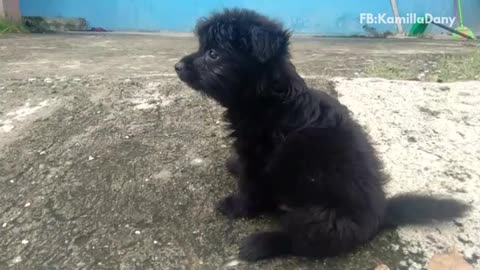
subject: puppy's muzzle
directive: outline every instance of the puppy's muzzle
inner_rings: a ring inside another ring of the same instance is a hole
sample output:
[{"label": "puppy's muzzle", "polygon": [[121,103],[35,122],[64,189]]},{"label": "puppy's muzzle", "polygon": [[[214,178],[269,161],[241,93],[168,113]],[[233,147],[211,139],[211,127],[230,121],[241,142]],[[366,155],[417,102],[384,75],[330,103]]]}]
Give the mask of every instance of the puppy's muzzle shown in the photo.
[{"label": "puppy's muzzle", "polygon": [[185,64],[183,61],[180,61],[176,63],[175,66],[175,70],[178,74],[178,72],[182,72],[185,68],[186,65]]}]

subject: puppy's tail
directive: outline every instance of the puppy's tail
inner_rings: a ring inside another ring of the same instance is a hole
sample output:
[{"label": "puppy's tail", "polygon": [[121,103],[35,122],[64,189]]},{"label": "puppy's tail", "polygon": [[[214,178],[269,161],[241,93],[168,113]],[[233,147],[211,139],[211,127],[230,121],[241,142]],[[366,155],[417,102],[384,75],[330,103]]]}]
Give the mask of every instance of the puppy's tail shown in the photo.
[{"label": "puppy's tail", "polygon": [[321,208],[323,207],[296,209],[284,215],[282,224],[283,230],[272,232],[261,232],[248,237],[242,244],[240,248],[240,256],[241,260],[254,261],[274,257],[292,255],[307,257],[321,257],[332,256],[347,252],[368,241],[378,233],[379,225],[381,225],[381,229],[400,225],[413,224],[429,224],[435,221],[444,221],[463,216],[470,207],[463,203],[450,199],[446,199],[410,194],[403,194],[389,199],[383,224],[379,224],[377,218],[366,219],[361,222],[345,215],[336,208]]},{"label": "puppy's tail", "polygon": [[384,220],[384,227],[391,227],[405,225],[425,225],[430,224],[436,221],[446,221],[463,216],[470,208],[470,206],[458,201],[451,199],[431,197],[426,195],[406,194],[402,194],[388,199],[385,219]]}]

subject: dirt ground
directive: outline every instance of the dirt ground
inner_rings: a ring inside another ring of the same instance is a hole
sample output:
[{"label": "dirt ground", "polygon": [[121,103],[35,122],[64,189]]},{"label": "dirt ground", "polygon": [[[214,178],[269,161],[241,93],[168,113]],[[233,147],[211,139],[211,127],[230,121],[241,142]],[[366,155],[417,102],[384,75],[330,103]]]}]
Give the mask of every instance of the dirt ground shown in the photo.
[{"label": "dirt ground", "polygon": [[[221,118],[222,108],[185,87],[173,74],[173,64],[183,55],[193,50],[197,45],[192,37],[149,35],[22,35],[0,37],[0,214],[0,269],[357,269],[372,269],[382,262],[392,269],[423,269],[433,253],[456,247],[475,267],[480,267],[480,212],[477,206],[480,202],[480,118],[478,114],[480,96],[477,66],[478,44],[433,40],[412,40],[329,38],[298,37],[293,42],[293,62],[311,85],[326,90],[340,98],[369,132],[386,165],[391,180],[387,187],[388,194],[411,192],[446,195],[472,204],[475,208],[464,218],[428,227],[406,227],[383,233],[371,243],[350,255],[317,261],[292,258],[248,264],[235,260],[239,240],[252,232],[270,227],[273,223],[268,219],[229,221],[212,210],[214,203],[235,188],[232,179],[222,166],[230,148]],[[411,80],[399,81],[362,77],[380,77]],[[470,80],[465,82],[437,83],[458,80]]]}]

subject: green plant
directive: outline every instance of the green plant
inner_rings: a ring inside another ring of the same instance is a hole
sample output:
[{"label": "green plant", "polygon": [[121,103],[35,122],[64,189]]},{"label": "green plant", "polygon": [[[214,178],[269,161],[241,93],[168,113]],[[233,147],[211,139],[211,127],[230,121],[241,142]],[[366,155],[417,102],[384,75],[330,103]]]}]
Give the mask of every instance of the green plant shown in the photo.
[{"label": "green plant", "polygon": [[9,20],[4,19],[0,19],[0,34],[11,33],[23,33],[28,32],[27,30],[22,24],[9,21]]}]

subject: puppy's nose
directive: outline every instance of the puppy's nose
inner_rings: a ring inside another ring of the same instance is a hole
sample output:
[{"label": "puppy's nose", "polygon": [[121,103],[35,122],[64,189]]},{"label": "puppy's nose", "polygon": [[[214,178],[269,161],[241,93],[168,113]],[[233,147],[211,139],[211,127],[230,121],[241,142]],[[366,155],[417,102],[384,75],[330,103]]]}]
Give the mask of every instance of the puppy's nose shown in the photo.
[{"label": "puppy's nose", "polygon": [[175,64],[175,69],[177,72],[183,70],[185,66],[184,62],[182,61],[178,62]]}]

